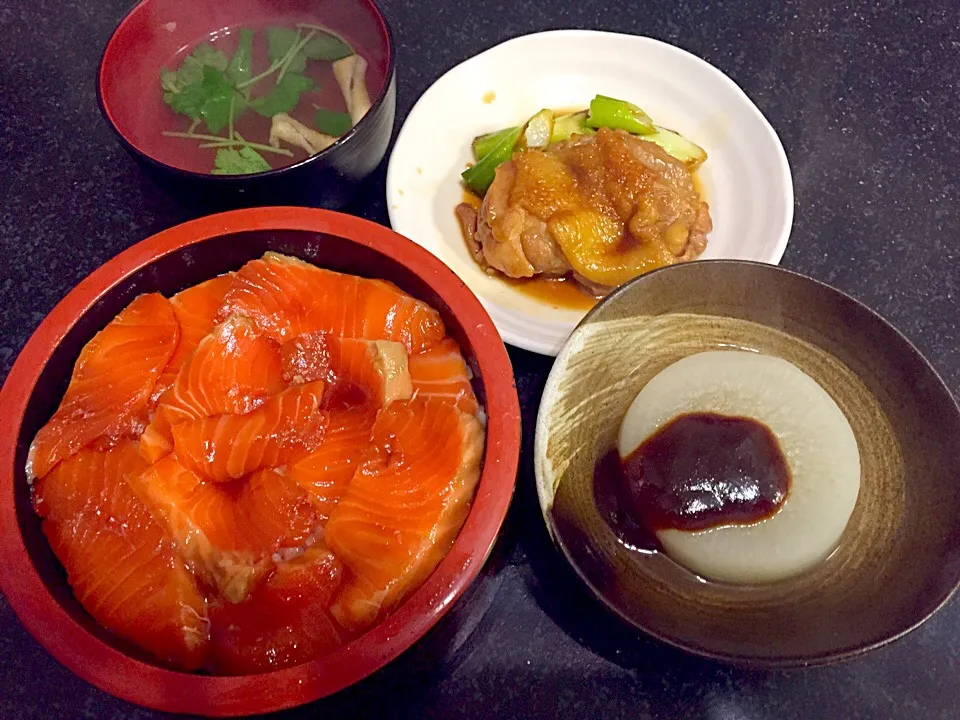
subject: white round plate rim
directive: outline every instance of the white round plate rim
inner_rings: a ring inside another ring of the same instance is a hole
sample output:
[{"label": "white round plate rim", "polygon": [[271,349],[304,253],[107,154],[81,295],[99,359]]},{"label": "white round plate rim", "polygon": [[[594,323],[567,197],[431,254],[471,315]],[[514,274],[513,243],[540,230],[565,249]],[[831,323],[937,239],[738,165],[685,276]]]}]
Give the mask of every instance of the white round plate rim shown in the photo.
[{"label": "white round plate rim", "polygon": [[[600,41],[616,39],[674,54],[695,66],[739,99],[742,107],[766,134],[765,139],[776,158],[774,171],[782,193],[783,213],[778,235],[764,246],[764,255],[742,258],[778,265],[783,257],[791,234],[794,215],[794,199],[793,184],[788,158],[778,135],[770,123],[749,96],[726,74],[698,56],[674,45],[646,36],[585,29],[558,29],[522,35],[506,40],[460,62],[437,78],[416,101],[399,132],[389,160],[386,179],[386,197],[389,220],[393,229],[436,255],[453,270],[457,271],[423,235],[424,221],[406,221],[401,203],[404,193],[400,185],[410,178],[413,168],[402,165],[398,160],[432,100],[432,93],[449,78],[462,73],[517,45],[549,39],[559,42],[589,39]],[[556,356],[587,310],[575,311],[553,308],[544,304],[541,312],[565,327],[563,337],[546,337],[531,326],[532,332],[519,332],[505,326],[504,313],[511,315],[510,311],[500,308],[496,300],[461,275],[462,279],[475,294],[490,314],[504,342],[543,355]],[[464,147],[469,146],[469,139],[485,129],[465,131]],[[465,243],[458,230],[456,238],[442,238],[439,244],[444,245],[444,239],[461,244]],[[509,293],[520,293],[501,282]],[[431,124],[429,118],[424,118],[423,123]],[[451,219],[454,208],[450,206]]]}]

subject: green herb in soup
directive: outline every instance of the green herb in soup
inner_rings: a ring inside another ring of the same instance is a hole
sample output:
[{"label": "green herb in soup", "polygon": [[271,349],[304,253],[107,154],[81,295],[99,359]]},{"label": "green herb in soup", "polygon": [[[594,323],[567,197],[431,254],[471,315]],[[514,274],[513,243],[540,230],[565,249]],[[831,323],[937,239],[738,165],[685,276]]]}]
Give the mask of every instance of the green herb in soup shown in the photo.
[{"label": "green herb in soup", "polygon": [[316,109],[315,122],[316,127],[323,133],[333,136],[339,137],[346,133],[352,126],[352,121],[349,113],[336,112],[317,107]]},{"label": "green herb in soup", "polygon": [[[347,132],[371,109],[366,83],[367,62],[338,33],[318,25],[298,23],[293,26],[271,26],[261,29],[241,28],[228,36],[236,42],[229,55],[210,41],[198,45],[175,69],[163,68],[159,74],[164,103],[185,119],[184,129],[169,129],[163,135],[196,143],[197,149],[215,151],[211,173],[230,175],[258,173],[286,165],[322,151]],[[321,92],[327,77],[340,88],[336,102],[307,102],[303,96]]]}]

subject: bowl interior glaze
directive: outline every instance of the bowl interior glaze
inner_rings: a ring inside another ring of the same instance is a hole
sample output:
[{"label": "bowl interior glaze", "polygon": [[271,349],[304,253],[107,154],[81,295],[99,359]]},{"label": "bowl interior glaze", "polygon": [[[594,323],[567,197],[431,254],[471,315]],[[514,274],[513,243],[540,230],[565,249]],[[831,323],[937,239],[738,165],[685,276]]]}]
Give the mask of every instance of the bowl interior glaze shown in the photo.
[{"label": "bowl interior glaze", "polygon": [[[730,663],[761,666],[815,665],[845,659],[899,637],[924,621],[951,596],[960,581],[960,409],[935,371],[898,331],[862,304],[824,284],[766,264],[716,260],[679,265],[646,275],[619,289],[587,316],[560,354],[549,379],[538,419],[535,456],[540,503],[553,539],[595,595],[631,625],[682,649]],[[728,347],[751,349],[788,359],[820,383],[841,407],[855,432],[861,456],[861,485],[856,507],[836,550],[825,561],[796,577],[767,585],[737,586],[703,580],[660,553],[644,554],[622,546],[596,510],[593,492],[593,469],[600,458],[615,446],[620,421],[636,394],[659,371],[689,354]]]}]

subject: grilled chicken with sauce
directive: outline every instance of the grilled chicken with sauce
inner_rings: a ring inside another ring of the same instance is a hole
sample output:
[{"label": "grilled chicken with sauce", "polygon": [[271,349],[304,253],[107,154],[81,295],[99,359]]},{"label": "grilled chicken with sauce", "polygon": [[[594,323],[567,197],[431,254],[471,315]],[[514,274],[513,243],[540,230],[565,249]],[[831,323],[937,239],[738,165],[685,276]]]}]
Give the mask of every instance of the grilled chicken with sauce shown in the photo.
[{"label": "grilled chicken with sauce", "polygon": [[694,259],[703,252],[712,223],[707,204],[700,199],[689,168],[657,145],[623,131],[602,128],[595,134],[577,136],[544,149],[520,151],[498,169],[478,211],[465,202],[457,208],[457,215],[475,258],[490,271],[499,271],[512,278],[528,278],[536,275],[563,276],[570,273],[588,290],[600,296],[636,276],[659,267]]}]

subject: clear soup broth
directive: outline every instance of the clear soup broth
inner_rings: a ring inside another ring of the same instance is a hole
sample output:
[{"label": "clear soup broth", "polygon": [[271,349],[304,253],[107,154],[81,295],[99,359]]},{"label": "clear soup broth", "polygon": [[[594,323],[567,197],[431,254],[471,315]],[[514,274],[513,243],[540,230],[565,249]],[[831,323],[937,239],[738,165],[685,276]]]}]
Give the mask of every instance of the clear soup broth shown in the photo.
[{"label": "clear soup broth", "polygon": [[[378,60],[383,51],[370,51],[341,29],[327,25],[315,17],[295,15],[239,24],[213,32],[188,45],[163,63],[162,69],[176,71],[198,47],[207,44],[224,55],[229,62],[237,51],[242,30],[253,30],[251,60],[252,76],[256,77],[269,69],[272,63],[269,51],[268,30],[272,28],[298,29],[298,23],[327,27],[346,41],[355,53],[367,61],[365,81],[370,101],[374,103],[382,91],[385,80],[383,70],[384,64]],[[151,143],[158,158],[183,169],[201,173],[211,173],[214,169],[219,147],[203,147],[215,142],[213,135],[228,140],[228,127],[214,132],[201,121],[197,122],[188,116],[174,111],[164,99],[165,90],[161,83],[161,68],[157,68],[156,80],[142,111],[159,118],[160,136]],[[310,79],[314,86],[300,94],[294,108],[287,113],[295,120],[313,130],[322,131],[316,124],[317,110],[321,109],[334,113],[348,113],[348,107],[329,60],[307,59],[305,69],[295,73]],[[271,118],[261,116],[251,106],[236,114],[233,126],[234,134],[252,144],[272,170],[307,160],[311,153],[288,142],[280,142],[282,154],[260,147],[270,145]],[[275,87],[278,73],[275,72],[246,88],[251,100],[268,95]],[[188,133],[205,137],[174,137],[167,133]],[[299,28],[304,37],[310,28]]]}]

